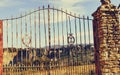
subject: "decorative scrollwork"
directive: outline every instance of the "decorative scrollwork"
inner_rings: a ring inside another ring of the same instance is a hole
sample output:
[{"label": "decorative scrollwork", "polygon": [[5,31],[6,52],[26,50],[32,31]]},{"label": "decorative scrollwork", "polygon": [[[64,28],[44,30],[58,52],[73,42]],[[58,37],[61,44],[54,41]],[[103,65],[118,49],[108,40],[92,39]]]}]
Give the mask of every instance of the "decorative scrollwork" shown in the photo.
[{"label": "decorative scrollwork", "polygon": [[69,45],[73,45],[75,43],[75,39],[72,33],[71,32],[68,36],[68,37],[67,41]]},{"label": "decorative scrollwork", "polygon": [[22,42],[26,47],[30,47],[29,46],[31,42],[31,38],[28,34],[24,34],[26,35],[22,37]]}]

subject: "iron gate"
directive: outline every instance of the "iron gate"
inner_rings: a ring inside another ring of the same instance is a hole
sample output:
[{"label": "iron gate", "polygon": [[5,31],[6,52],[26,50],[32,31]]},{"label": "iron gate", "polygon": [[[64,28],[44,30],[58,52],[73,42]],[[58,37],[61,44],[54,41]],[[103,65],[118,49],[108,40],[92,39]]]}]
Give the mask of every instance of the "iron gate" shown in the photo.
[{"label": "iron gate", "polygon": [[43,7],[28,13],[22,14],[18,17],[12,17],[9,19],[3,19],[3,55],[3,75],[94,75],[95,73],[94,49],[93,36],[92,21],[93,20],[88,17],[78,15],[66,12],[68,10],[64,11],[63,9],[57,9],[53,7],[49,7],[49,5],[46,9],[43,5]]}]

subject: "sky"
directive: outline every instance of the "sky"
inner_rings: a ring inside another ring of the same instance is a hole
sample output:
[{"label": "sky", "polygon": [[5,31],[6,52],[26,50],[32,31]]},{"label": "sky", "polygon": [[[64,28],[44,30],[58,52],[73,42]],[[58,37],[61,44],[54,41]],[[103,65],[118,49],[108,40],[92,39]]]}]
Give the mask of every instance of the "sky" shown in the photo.
[{"label": "sky", "polygon": [[[79,14],[81,15],[90,16],[90,18],[92,18],[91,14],[101,5],[100,0],[0,0],[0,19],[12,18],[11,17],[11,16],[15,17],[20,15],[21,14],[25,14],[26,12],[33,11],[39,8],[39,7],[42,8],[44,4],[45,7],[47,7],[49,4],[51,8],[52,7],[60,9],[62,8],[63,10],[67,10],[69,12],[75,13],[79,15]],[[16,43],[17,45],[16,41],[17,39],[15,39],[16,37],[16,26],[13,27],[14,31],[13,36],[15,37],[13,38],[15,42],[14,44],[17,46]],[[91,39],[89,40],[92,40],[91,43],[93,43],[93,37],[92,26],[92,21],[89,22],[91,22],[90,24],[91,26],[90,31]],[[112,4],[116,5],[117,6],[119,5],[120,1],[120,0],[111,0]],[[4,47],[8,46],[6,44],[7,42],[6,33],[3,34],[4,40],[3,38],[4,42]],[[9,23],[8,33],[9,36],[11,36],[11,32],[9,32],[9,30],[11,31],[11,27],[9,26],[11,26]],[[55,34],[56,35],[56,39],[55,39],[58,43],[57,28]],[[34,38],[35,38],[34,35],[33,35],[32,44],[35,45]],[[87,34],[89,33],[86,29],[86,33],[85,31],[87,37],[86,38],[87,40],[89,35]],[[41,39],[42,44],[44,44],[43,46],[45,46],[45,41],[44,40],[46,39],[42,40]],[[11,47],[11,38],[7,39],[10,41],[8,43]],[[75,32],[75,30],[72,25],[72,32]],[[21,41],[21,35],[18,35],[18,40],[19,38]],[[60,35],[61,42],[62,44],[62,35]],[[84,30],[82,30],[83,31],[82,33],[84,39]],[[80,36],[80,34],[81,33],[77,32],[77,35]],[[3,32],[6,32],[6,29],[4,29],[3,28]],[[74,21],[72,20],[71,24],[74,24]],[[24,25],[23,32],[25,31],[25,27]],[[41,38],[45,38],[44,35],[46,34],[41,34],[44,36]],[[33,32],[34,34],[34,24],[33,26]],[[53,42],[54,40],[52,37],[51,41]],[[18,42],[19,48],[20,46],[20,42]],[[39,39],[36,39],[39,44]],[[18,31],[20,31],[19,27],[20,27],[19,25],[18,30]],[[43,31],[45,30],[41,31],[41,33],[45,32]],[[67,42],[67,39],[65,39],[65,42]],[[25,37],[26,34],[22,35]],[[5,25],[4,25],[4,28],[7,26]],[[63,37],[67,37],[66,35]],[[38,31],[38,29],[35,30]],[[51,33],[52,35],[54,34],[52,33]],[[56,22],[57,24],[57,19]],[[43,23],[42,20],[41,22]],[[19,32],[17,32],[19,33],[21,32]],[[84,40],[83,38],[82,40]],[[79,39],[78,41],[80,41]],[[56,44],[58,44],[57,42]],[[38,43],[37,45],[39,45]],[[74,35],[75,37],[75,34]],[[83,42],[84,44],[84,41]]]},{"label": "sky", "polygon": [[[92,13],[96,10],[99,5],[100,7],[100,0],[0,0],[0,19],[8,18],[12,16],[16,16],[22,13],[32,10],[39,8],[37,7],[42,7],[44,5],[46,8],[48,4],[52,7],[54,6],[56,8],[61,8],[59,9],[63,8],[63,10],[69,10],[67,11],[83,15],[91,16]],[[114,5],[118,6],[120,2],[120,0],[111,0],[111,1]]]}]

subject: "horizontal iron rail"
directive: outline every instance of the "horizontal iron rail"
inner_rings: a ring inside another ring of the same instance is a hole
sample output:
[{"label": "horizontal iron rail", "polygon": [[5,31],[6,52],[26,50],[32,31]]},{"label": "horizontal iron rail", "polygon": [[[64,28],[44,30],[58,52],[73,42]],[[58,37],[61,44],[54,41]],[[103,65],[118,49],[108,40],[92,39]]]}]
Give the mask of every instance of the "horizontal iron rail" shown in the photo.
[{"label": "horizontal iron rail", "polygon": [[[1,19],[2,21],[6,20],[10,20],[19,19],[27,16],[32,14],[41,10],[47,10],[49,9],[53,10],[60,11],[72,17],[76,17],[75,18],[88,20],[89,19],[87,18],[83,18],[78,16],[73,15],[61,9],[51,8],[52,7],[46,8],[43,7],[42,9],[39,8],[39,9],[33,11],[28,13],[28,14],[23,15],[19,17],[11,18],[5,19]],[[92,20],[94,19],[90,19],[90,17],[89,20]]]}]

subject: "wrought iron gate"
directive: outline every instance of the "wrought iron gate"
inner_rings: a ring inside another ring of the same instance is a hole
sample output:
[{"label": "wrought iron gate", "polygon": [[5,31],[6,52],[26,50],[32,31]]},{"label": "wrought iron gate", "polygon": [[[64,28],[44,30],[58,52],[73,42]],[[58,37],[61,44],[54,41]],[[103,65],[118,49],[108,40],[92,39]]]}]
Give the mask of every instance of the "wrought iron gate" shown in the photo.
[{"label": "wrought iron gate", "polygon": [[88,17],[82,16],[66,12],[68,10],[64,11],[63,9],[58,9],[50,7],[48,6],[46,9],[43,5],[43,7],[28,13],[22,14],[18,17],[12,17],[9,19],[4,19],[3,22],[3,49],[4,47],[3,54],[4,52],[3,59],[3,75],[93,75],[95,74],[94,55],[93,36],[92,21],[93,20]]}]

